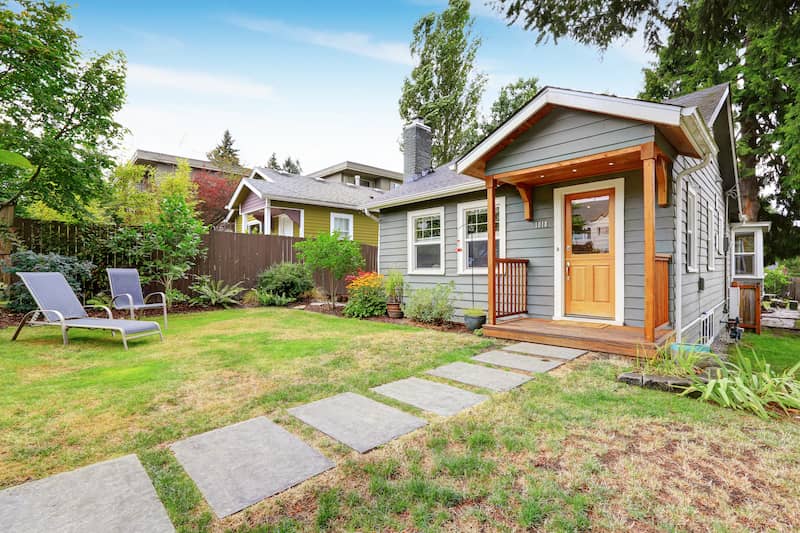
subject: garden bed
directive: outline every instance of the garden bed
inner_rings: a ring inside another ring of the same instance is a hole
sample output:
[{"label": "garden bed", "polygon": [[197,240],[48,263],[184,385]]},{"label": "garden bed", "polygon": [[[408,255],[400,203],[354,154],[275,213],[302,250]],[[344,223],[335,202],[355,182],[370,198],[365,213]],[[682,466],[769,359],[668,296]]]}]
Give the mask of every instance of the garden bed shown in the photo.
[{"label": "garden bed", "polygon": [[[396,319],[384,315],[363,319],[369,321],[418,327],[437,331],[472,334],[463,324],[454,322],[448,322],[441,324],[430,324],[417,321],[406,318]],[[336,307],[332,310],[328,304],[316,302],[306,303],[303,309],[306,311],[344,317],[343,312],[344,305],[337,303]],[[302,304],[295,302],[286,307],[298,309]]]}]

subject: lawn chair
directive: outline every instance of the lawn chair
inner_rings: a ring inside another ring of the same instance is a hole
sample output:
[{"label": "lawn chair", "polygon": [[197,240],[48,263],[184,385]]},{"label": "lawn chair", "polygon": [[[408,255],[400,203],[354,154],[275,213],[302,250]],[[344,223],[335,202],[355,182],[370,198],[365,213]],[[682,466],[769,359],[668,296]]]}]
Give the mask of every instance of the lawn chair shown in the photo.
[{"label": "lawn chair", "polygon": [[[64,345],[68,344],[68,332],[69,328],[110,330],[112,334],[120,332],[124,348],[128,349],[127,340],[158,334],[163,342],[163,336],[159,325],[155,322],[114,319],[109,307],[95,305],[83,306],[80,302],[62,274],[57,272],[17,272],[38,306],[37,310],[29,312],[24,316],[12,338],[16,340],[25,325],[60,326]],[[89,318],[86,308],[99,308],[105,310],[109,318]]]},{"label": "lawn chair", "polygon": [[[135,312],[148,309],[163,309],[164,330],[167,330],[167,310],[166,297],[163,292],[153,292],[144,297],[138,271],[133,268],[107,268],[112,297],[112,306],[119,310],[130,310],[131,320],[135,319]],[[152,296],[160,296],[161,302],[148,303]]]}]

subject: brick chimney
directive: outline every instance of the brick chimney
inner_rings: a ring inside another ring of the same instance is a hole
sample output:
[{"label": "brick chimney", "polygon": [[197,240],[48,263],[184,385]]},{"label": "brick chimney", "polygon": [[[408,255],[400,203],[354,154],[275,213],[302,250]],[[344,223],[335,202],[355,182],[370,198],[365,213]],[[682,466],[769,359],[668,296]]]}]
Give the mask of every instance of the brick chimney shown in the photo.
[{"label": "brick chimney", "polygon": [[422,118],[416,117],[404,127],[403,136],[404,170],[404,183],[411,182],[431,169],[431,141],[432,137],[431,128],[425,125]]}]

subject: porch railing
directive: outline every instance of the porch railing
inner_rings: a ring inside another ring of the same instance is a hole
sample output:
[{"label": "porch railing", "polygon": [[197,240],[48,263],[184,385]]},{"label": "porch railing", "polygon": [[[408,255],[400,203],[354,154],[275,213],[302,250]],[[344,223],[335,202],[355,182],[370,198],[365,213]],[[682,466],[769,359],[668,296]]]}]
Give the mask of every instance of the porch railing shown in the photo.
[{"label": "porch railing", "polygon": [[655,326],[659,327],[669,322],[669,265],[671,261],[671,255],[667,254],[656,254],[655,261],[655,286],[656,290],[655,299]]},{"label": "porch railing", "polygon": [[499,318],[527,313],[527,272],[529,260],[525,259],[518,259],[496,258],[495,263],[495,285],[494,289],[495,299],[495,318]]}]

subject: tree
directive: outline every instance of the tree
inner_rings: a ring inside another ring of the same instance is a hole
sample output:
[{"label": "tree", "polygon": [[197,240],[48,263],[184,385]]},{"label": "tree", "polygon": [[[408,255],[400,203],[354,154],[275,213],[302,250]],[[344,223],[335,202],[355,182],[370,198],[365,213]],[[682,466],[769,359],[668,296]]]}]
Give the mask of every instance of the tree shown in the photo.
[{"label": "tree", "polygon": [[104,193],[103,170],[113,167],[113,160],[108,154],[115,146],[124,128],[113,119],[125,101],[125,60],[122,52],[111,52],[95,57],[83,57],[78,46],[78,35],[65,26],[70,17],[67,5],[30,0],[20,0],[10,7],[7,2],[0,3],[0,147],[24,155],[32,164],[32,170],[24,170],[0,164],[0,206],[31,204],[39,200],[49,207],[81,217],[87,204]]},{"label": "tree", "polygon": [[342,238],[336,231],[332,233],[321,233],[317,237],[293,244],[297,251],[299,259],[315,272],[320,271],[324,272],[327,279],[327,288],[332,309],[335,305],[336,281],[356,272],[364,266],[364,260],[361,254],[360,246],[357,242]]},{"label": "tree", "polygon": [[758,220],[761,203],[758,192],[770,189],[775,191],[771,198],[785,217],[800,218],[800,120],[800,22],[800,3],[796,0],[778,0],[770,2],[751,2],[744,0],[677,0],[671,3],[654,0],[636,0],[629,2],[599,2],[595,0],[499,0],[497,7],[510,22],[520,22],[525,28],[538,33],[537,42],[566,37],[605,49],[618,39],[632,37],[639,28],[643,28],[646,48],[658,55],[658,62],[645,72],[645,88],[642,97],[657,99],[680,95],[718,83],[730,82],[735,113],[739,128],[737,138],[743,211],[749,220]]},{"label": "tree", "polygon": [[419,115],[432,130],[432,163],[434,167],[450,161],[459,155],[476,140],[478,128],[478,111],[486,80],[483,74],[476,71],[474,66],[476,53],[481,41],[472,35],[474,19],[469,16],[469,0],[450,0],[447,8],[439,14],[431,13],[420,18],[414,26],[410,51],[416,63],[409,77],[404,80],[399,106],[400,116],[407,122]]},{"label": "tree", "polygon": [[136,165],[128,163],[116,166],[109,177],[110,198],[107,204],[106,209],[113,219],[125,225],[140,225],[154,221],[157,217],[159,209],[158,199],[154,191],[154,184],[150,176],[155,172],[153,168],[142,165]]},{"label": "tree", "polygon": [[236,171],[242,167],[239,159],[239,150],[234,147],[234,140],[229,130],[226,129],[219,144],[206,154],[209,160],[221,169],[225,171]]},{"label": "tree", "polygon": [[292,160],[291,156],[287,156],[287,157],[283,164],[282,170],[288,173],[297,175],[302,174],[302,168],[298,159]]},{"label": "tree", "polygon": [[277,159],[276,154],[277,153],[273,152],[270,157],[265,166],[270,169],[278,171],[282,170],[281,166]]},{"label": "tree", "polygon": [[160,202],[160,212],[156,221],[145,224],[142,233],[144,240],[142,244],[144,257],[150,257],[143,269],[146,276],[157,281],[162,285],[167,298],[168,307],[172,304],[175,294],[173,290],[174,281],[183,278],[195,263],[196,259],[203,251],[201,247],[201,237],[206,228],[196,216],[194,210],[179,193],[163,197]]},{"label": "tree", "polygon": [[201,171],[193,178],[196,188],[199,201],[198,209],[202,220],[205,224],[212,225],[219,222],[227,215],[228,211],[225,207],[233,194],[238,184],[238,181],[216,173]]},{"label": "tree", "polygon": [[191,168],[187,160],[183,159],[177,159],[177,164],[174,172],[164,175],[158,176],[156,184],[156,192],[158,196],[158,202],[160,203],[161,199],[173,196],[181,196],[193,212],[195,212],[199,203],[197,189],[197,185],[192,179],[191,172]]},{"label": "tree", "polygon": [[530,100],[539,92],[538,79],[534,77],[525,79],[521,77],[516,81],[501,87],[497,98],[491,107],[489,117],[484,120],[481,126],[482,134],[486,135],[502,124]]}]

